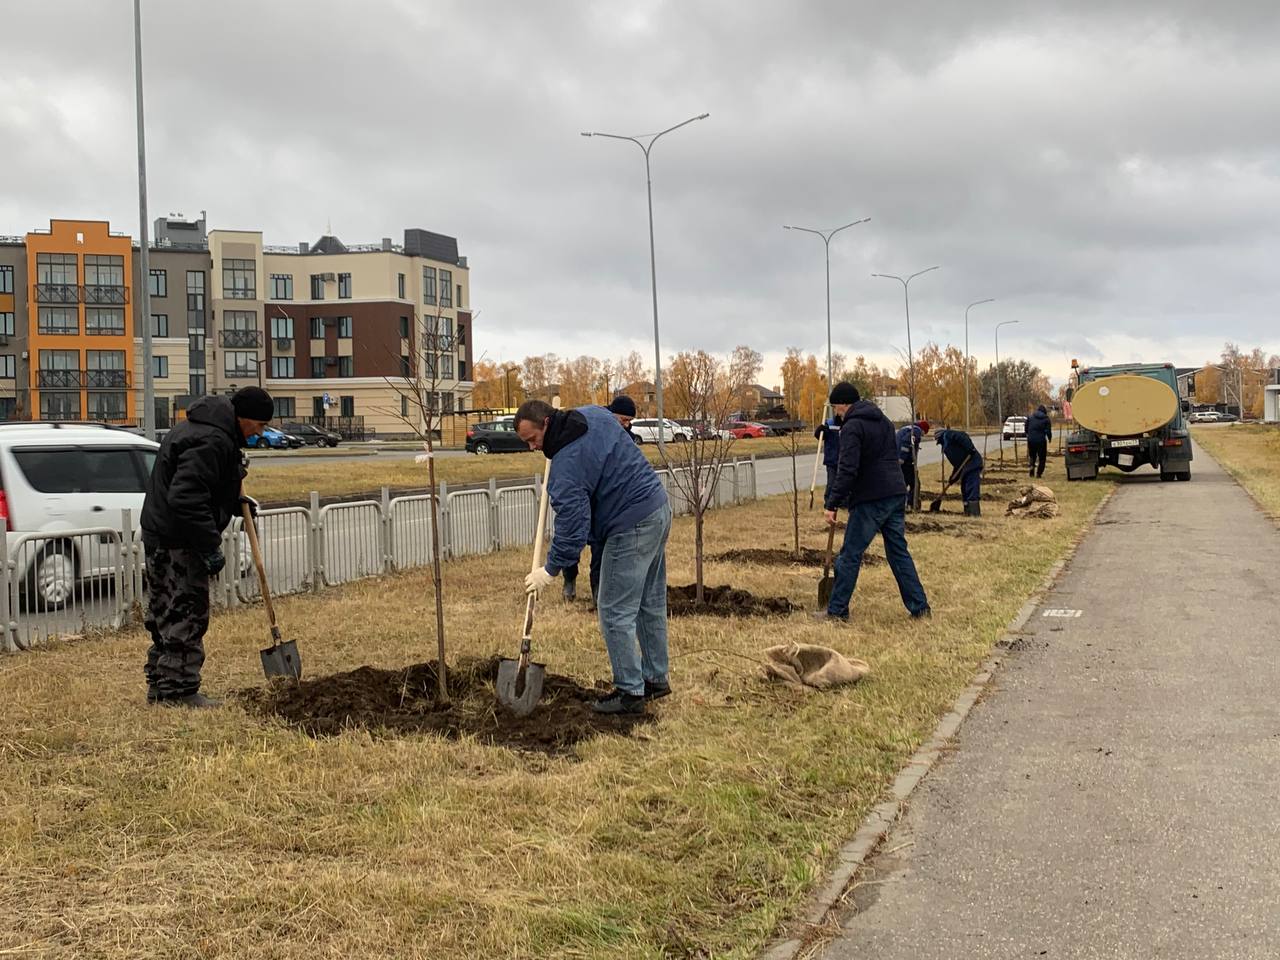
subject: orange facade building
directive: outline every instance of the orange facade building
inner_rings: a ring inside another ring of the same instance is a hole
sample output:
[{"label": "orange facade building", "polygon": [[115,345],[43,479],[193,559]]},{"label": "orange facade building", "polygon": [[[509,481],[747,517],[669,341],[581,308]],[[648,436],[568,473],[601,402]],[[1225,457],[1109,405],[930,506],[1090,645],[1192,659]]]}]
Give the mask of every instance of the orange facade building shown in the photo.
[{"label": "orange facade building", "polygon": [[52,220],[48,231],[34,231],[26,235],[28,302],[30,312],[28,364],[32,419],[63,420],[135,421],[137,414],[132,384],[134,364],[134,324],[132,307],[133,251],[129,235],[113,233],[105,221]]}]

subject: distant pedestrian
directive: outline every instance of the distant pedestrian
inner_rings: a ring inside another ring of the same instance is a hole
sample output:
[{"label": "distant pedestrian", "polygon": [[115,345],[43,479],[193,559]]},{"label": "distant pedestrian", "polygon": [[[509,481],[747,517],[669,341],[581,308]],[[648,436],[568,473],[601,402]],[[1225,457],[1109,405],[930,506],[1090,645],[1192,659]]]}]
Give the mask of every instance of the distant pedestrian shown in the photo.
[{"label": "distant pedestrian", "polygon": [[839,457],[839,441],[841,420],[832,410],[832,415],[815,429],[814,436],[822,439],[822,458],[826,473],[826,485],[828,489],[834,484]]},{"label": "distant pedestrian", "polygon": [[877,405],[863,400],[851,384],[840,383],[831,391],[830,402],[842,421],[840,432],[840,455],[835,480],[826,490],[824,501],[826,521],[834,526],[839,508],[849,509],[844,541],[835,563],[835,581],[827,609],[816,613],[815,618],[848,620],[850,602],[857,583],[863,555],[877,533],[883,538],[885,553],[904,605],[914,619],[930,616],[930,608],[905,538],[905,485],[899,463],[894,427]]},{"label": "distant pedestrian", "polygon": [[140,519],[149,589],[145,625],[152,639],[145,666],[148,702],[199,708],[221,705],[199,692],[204,655],[203,638],[209,625],[209,582],[227,563],[221,548],[223,532],[247,502],[256,516],[256,503],[242,495],[242,481],[247,469],[241,450],[249,438],[260,434],[274,415],[274,402],[266,391],[256,386],[239,389],[231,397],[207,396],[192,402],[185,419],[165,434],[148,481]]},{"label": "distant pedestrian", "polygon": [[943,456],[954,468],[948,484],[960,483],[965,516],[980,517],[981,479],[984,462],[968,434],[962,430],[944,429],[937,433],[934,440],[942,449]]},{"label": "distant pedestrian", "polygon": [[898,429],[896,436],[898,455],[904,480],[907,487],[906,506],[908,511],[913,510],[916,500],[915,485],[916,481],[919,449],[922,438],[930,432],[931,427],[928,421],[920,420],[914,424],[910,424]]},{"label": "distant pedestrian", "polygon": [[1051,421],[1045,406],[1041,404],[1028,419],[1026,426],[1026,436],[1029,464],[1029,476],[1035,478],[1042,477],[1045,469],[1049,442],[1052,438],[1052,430]]}]

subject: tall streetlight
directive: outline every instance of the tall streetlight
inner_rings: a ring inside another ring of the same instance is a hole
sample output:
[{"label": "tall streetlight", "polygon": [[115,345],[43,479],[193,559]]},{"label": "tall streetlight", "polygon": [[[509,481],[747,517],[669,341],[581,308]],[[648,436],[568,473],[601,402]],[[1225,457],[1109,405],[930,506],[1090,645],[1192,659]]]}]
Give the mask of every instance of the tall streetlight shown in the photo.
[{"label": "tall streetlight", "polygon": [[827,356],[828,392],[834,386],[833,377],[831,321],[830,278],[830,241],[838,233],[853,226],[868,222],[870,218],[866,217],[828,231],[797,226],[784,225],[784,229],[809,233],[818,236],[823,240],[826,254],[826,284]]},{"label": "tall streetlight", "polygon": [[149,243],[144,129],[143,90],[140,0],[134,0],[136,112],[138,152],[138,172],[140,225],[139,229],[142,333],[144,401],[143,422],[144,435],[154,441],[156,433],[155,412],[155,393],[153,363],[153,350],[150,317],[150,300]]},{"label": "tall streetlight", "polygon": [[[910,326],[909,301],[909,283],[915,278],[939,268],[939,264],[930,267],[912,274],[905,278],[895,275],[875,273],[871,276],[896,280],[903,285],[908,349],[907,351],[909,370],[909,396],[910,416],[909,425],[916,423],[916,387]],[[919,490],[918,457],[918,447],[913,441],[910,445],[912,451],[913,481],[912,507],[918,510],[920,501]]]},{"label": "tall streetlight", "polygon": [[657,140],[666,134],[699,120],[706,119],[710,113],[703,113],[652,135],[628,136],[597,132],[582,132],[583,137],[602,137],[629,141],[636,144],[644,153],[648,196],[648,211],[651,264],[651,275],[655,355],[655,394],[658,423],[658,446],[665,454],[665,427],[662,383],[656,276],[656,260],[654,234],[652,195],[652,183],[650,167],[650,153]]},{"label": "tall streetlight", "polygon": [[978,305],[994,302],[994,298],[987,298],[969,304],[965,310],[965,362],[964,379],[965,401],[965,432],[970,434],[970,391],[969,376],[970,360],[968,315],[971,308]]},{"label": "tall streetlight", "polygon": [[[1021,320],[1009,320],[995,324],[995,347],[996,369],[997,401],[997,427],[999,434],[999,446],[1003,460],[1003,431],[1004,422],[1002,404],[1002,395],[1001,374],[998,344],[999,330],[1001,326],[1019,323]],[[1016,459],[1016,446],[1015,448],[1015,461]]]}]

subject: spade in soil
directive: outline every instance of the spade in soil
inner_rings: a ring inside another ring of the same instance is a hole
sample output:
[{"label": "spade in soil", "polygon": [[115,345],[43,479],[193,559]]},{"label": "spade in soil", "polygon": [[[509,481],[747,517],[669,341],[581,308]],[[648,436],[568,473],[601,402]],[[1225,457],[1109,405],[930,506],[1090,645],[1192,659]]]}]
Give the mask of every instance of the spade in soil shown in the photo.
[{"label": "spade in soil", "polygon": [[831,574],[832,558],[835,530],[834,523],[829,529],[823,568],[823,575],[818,584],[818,609],[822,610],[827,608],[833,591],[834,579]]},{"label": "spade in soil", "polygon": [[[527,599],[519,660],[501,660],[495,686],[499,701],[518,717],[524,717],[531,713],[541,697],[545,673],[545,665],[530,663],[531,639],[537,595],[531,592]],[[540,564],[548,510],[548,484],[551,461],[548,456],[544,471],[531,571],[536,572]]]},{"label": "spade in soil", "polygon": [[929,510],[930,513],[939,513],[948,489],[951,485],[954,479],[958,478],[973,457],[970,455],[953,474],[944,485],[942,491],[938,497],[930,503]]}]

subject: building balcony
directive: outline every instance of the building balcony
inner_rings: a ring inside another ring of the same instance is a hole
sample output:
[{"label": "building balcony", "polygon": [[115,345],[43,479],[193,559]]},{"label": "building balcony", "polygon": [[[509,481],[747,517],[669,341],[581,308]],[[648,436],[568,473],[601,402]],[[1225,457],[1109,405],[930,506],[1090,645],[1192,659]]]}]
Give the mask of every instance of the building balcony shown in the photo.
[{"label": "building balcony", "polygon": [[124,370],[87,370],[87,388],[92,389],[125,389],[131,386],[131,372]]},{"label": "building balcony", "polygon": [[53,370],[41,369],[36,371],[37,377],[36,388],[49,390],[110,389],[128,389],[131,384],[131,373],[125,370]]},{"label": "building balcony", "polygon": [[240,349],[262,347],[262,332],[257,330],[221,330],[221,346],[225,348],[236,348]]},{"label": "building balcony", "polygon": [[75,304],[80,302],[81,289],[78,285],[70,284],[40,283],[35,286],[35,299],[37,303],[52,304]]},{"label": "building balcony", "polygon": [[128,304],[129,300],[129,288],[125,286],[105,285],[87,285],[82,288],[84,303],[92,305],[106,305],[111,306]]}]

